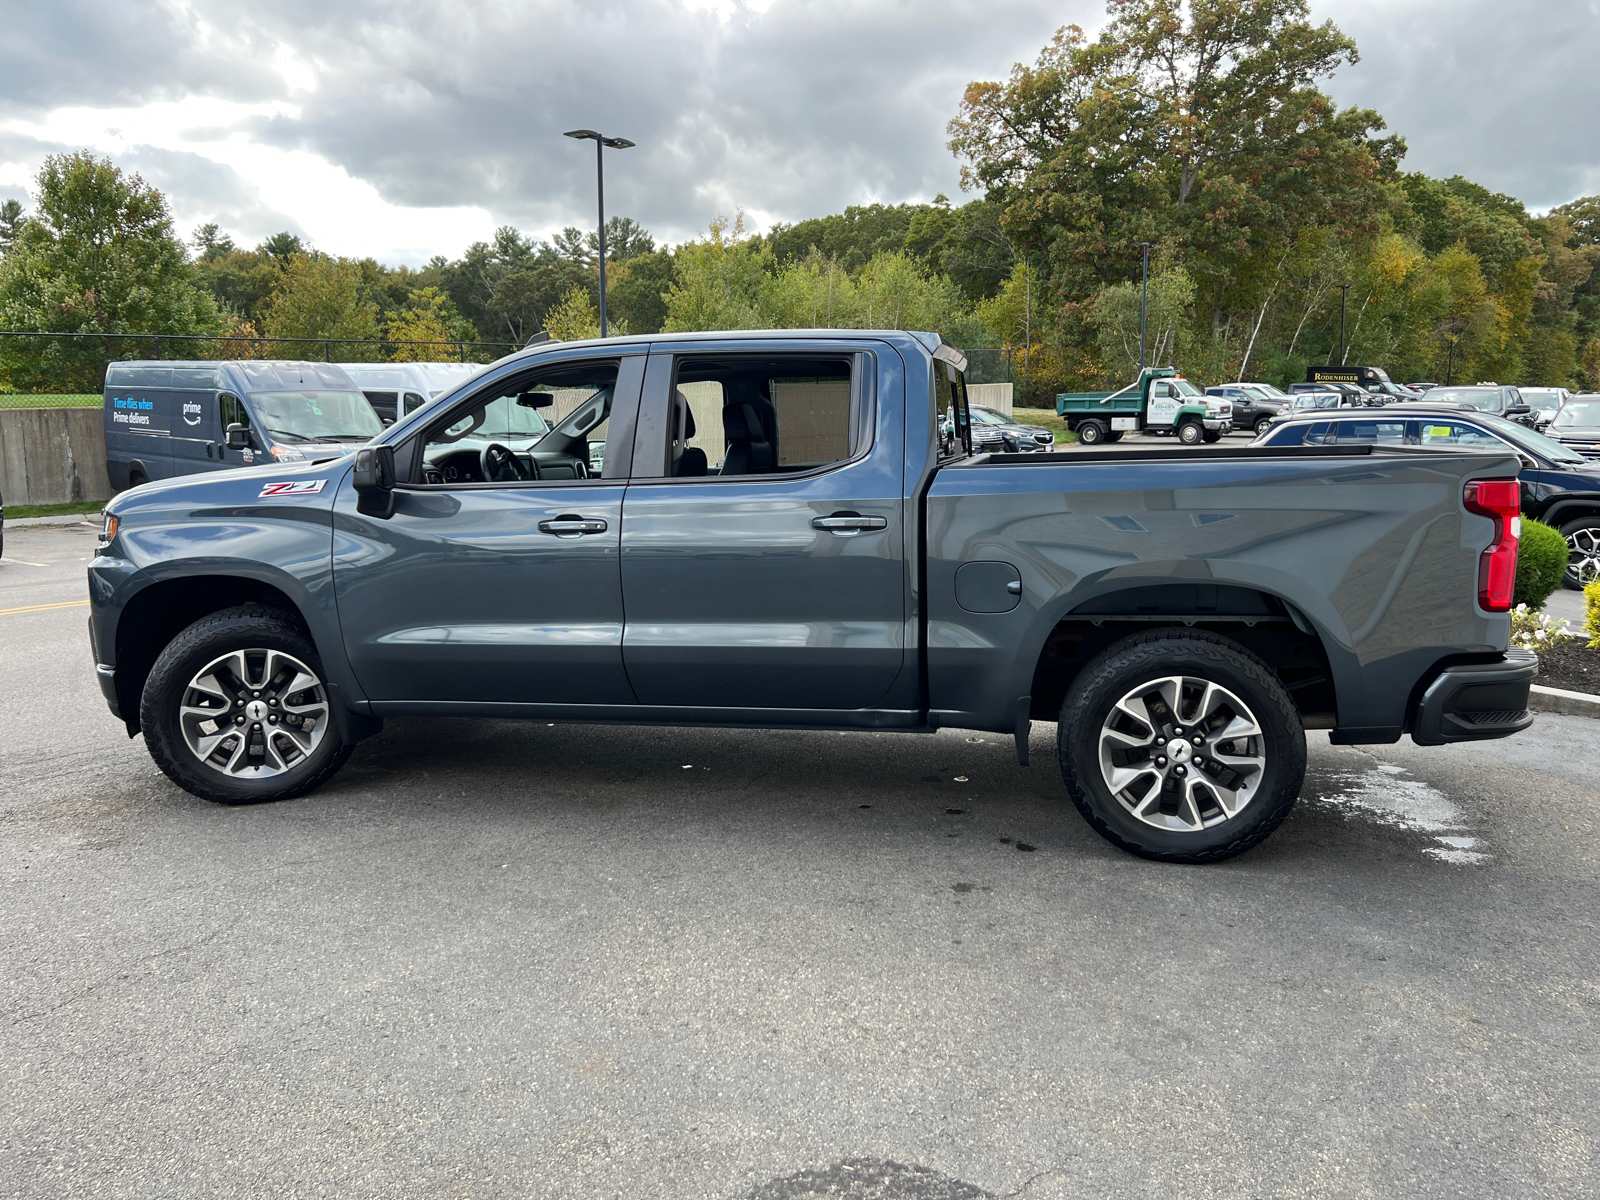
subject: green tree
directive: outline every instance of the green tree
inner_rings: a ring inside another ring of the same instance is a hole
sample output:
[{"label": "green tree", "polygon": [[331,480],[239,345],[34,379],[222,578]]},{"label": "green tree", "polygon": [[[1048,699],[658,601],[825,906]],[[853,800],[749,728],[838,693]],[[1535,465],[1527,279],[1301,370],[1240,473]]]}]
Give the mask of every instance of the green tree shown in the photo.
[{"label": "green tree", "polygon": [[774,256],[760,241],[745,236],[742,212],[732,221],[720,216],[712,222],[707,239],[678,247],[675,264],[677,277],[667,290],[665,332],[701,330],[765,328],[762,297]]},{"label": "green tree", "polygon": [[660,333],[667,319],[666,294],[677,278],[674,257],[668,250],[663,249],[634,255],[608,271],[608,316],[625,324],[635,334]]},{"label": "green tree", "polygon": [[[174,233],[164,197],[136,175],[126,175],[109,161],[85,152],[47,157],[38,175],[34,217],[23,226],[12,249],[0,263],[0,324],[9,329],[109,333],[213,333],[223,325],[214,301],[190,282],[184,246]],[[72,391],[99,390],[106,360],[121,353],[145,354],[155,349],[151,340],[129,341],[4,339],[0,359],[15,386],[32,390],[43,386]]]},{"label": "green tree", "polygon": [[14,245],[26,220],[24,209],[18,200],[11,198],[0,204],[0,256],[8,253]]},{"label": "green tree", "polygon": [[389,316],[384,323],[384,334],[391,344],[389,356],[392,361],[445,361],[459,357],[456,349],[448,345],[430,344],[476,340],[474,328],[461,317],[448,297],[438,287],[431,286],[411,291],[404,308]]},{"label": "green tree", "polygon": [[[598,310],[588,290],[581,286],[575,286],[568,291],[546,316],[545,329],[558,341],[570,341],[596,338],[600,336]],[[616,329],[613,333],[626,333],[624,329]]]},{"label": "green tree", "polygon": [[[292,339],[302,344],[274,346],[274,352],[286,356],[319,356],[332,353],[333,347],[321,344],[323,339],[377,339],[380,333],[378,305],[363,295],[361,268],[356,261],[303,252],[291,257],[266,310],[264,332],[268,337]],[[347,343],[339,349],[339,356],[352,361],[379,359],[378,347]]]}]

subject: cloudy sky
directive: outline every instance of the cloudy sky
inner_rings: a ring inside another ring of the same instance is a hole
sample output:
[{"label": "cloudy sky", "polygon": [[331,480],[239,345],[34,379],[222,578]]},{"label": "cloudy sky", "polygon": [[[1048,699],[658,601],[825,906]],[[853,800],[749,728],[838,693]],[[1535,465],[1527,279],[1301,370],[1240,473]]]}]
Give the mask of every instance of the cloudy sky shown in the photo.
[{"label": "cloudy sky", "polygon": [[[639,148],[607,154],[608,212],[629,214],[668,241],[695,236],[715,214],[743,209],[754,227],[831,212],[853,203],[958,197],[957,168],[943,141],[967,81],[1002,78],[1017,59],[1032,60],[1056,27],[1074,21],[1093,31],[1104,18],[1103,0],[290,0],[248,5],[222,0],[0,0],[0,195],[23,199],[44,155],[88,147],[143,175],[168,195],[180,231],[214,220],[244,245],[286,228],[331,252],[419,264],[435,253],[453,255],[505,222],[537,234],[593,222],[593,145],[561,138],[562,130],[585,126],[634,139]],[[1315,19],[1330,18],[1358,40],[1363,58],[1326,85],[1341,103],[1375,106],[1410,143],[1409,166],[1437,175],[1464,174],[1540,209],[1600,190],[1600,79],[1587,60],[1600,42],[1600,0],[1311,0]]]}]

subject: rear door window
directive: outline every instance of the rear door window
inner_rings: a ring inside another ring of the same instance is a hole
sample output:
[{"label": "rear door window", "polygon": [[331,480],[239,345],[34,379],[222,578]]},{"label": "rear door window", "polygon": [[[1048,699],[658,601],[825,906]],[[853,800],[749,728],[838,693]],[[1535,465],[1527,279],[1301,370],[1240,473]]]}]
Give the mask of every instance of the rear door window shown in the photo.
[{"label": "rear door window", "polygon": [[1457,447],[1471,449],[1503,449],[1503,443],[1495,436],[1477,426],[1457,421],[1427,418],[1420,421],[1419,444],[1430,447]]}]

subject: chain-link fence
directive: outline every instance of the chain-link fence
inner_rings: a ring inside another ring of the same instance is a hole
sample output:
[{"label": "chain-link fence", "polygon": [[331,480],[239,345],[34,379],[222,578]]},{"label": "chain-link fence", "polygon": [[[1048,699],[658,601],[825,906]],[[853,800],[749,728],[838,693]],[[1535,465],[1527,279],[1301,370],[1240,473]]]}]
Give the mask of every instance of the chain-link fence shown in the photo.
[{"label": "chain-link fence", "polygon": [[[513,342],[400,340],[348,338],[293,339],[280,337],[153,334],[55,333],[0,331],[8,357],[29,359],[32,375],[49,377],[52,362],[73,356],[72,370],[64,362],[60,374],[81,386],[102,386],[105,367],[112,362],[133,359],[191,361],[262,359],[381,362],[394,361],[441,361],[487,363],[518,348]],[[103,402],[99,393],[39,390],[33,394],[0,393],[0,408],[95,407]],[[85,358],[97,359],[98,366],[90,365],[85,379]]]}]

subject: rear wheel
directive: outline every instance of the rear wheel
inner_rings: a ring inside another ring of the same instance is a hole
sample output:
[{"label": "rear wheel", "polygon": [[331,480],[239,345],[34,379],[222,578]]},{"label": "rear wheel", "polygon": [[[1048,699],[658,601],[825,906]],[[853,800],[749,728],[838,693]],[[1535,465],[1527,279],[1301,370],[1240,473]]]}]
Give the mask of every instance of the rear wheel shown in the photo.
[{"label": "rear wheel", "polygon": [[1586,517],[1562,525],[1560,531],[1567,542],[1569,553],[1569,564],[1563,579],[1564,584],[1568,589],[1581,590],[1586,584],[1600,580],[1600,518]]},{"label": "rear wheel", "polygon": [[292,614],[264,606],[246,605],[207,615],[186,628],[161,652],[144,685],[139,720],[152,758],[168,777],[192,794],[220,803],[237,804],[283,799],[313,791],[336,772],[350,753],[333,719],[332,702],[316,649],[302,625]]},{"label": "rear wheel", "polygon": [[1286,818],[1302,786],[1306,759],[1304,733],[1297,709],[1271,667],[1242,647],[1217,635],[1160,631],[1132,636],[1111,646],[1083,668],[1067,693],[1057,731],[1063,777],[1075,806],[1095,830],[1118,847],[1143,857],[1181,863],[1215,862],[1238,855],[1263,841]]},{"label": "rear wheel", "polygon": [[1271,418],[1268,416],[1262,416],[1255,421],[1254,429],[1254,433],[1258,436],[1264,433],[1271,423]]},{"label": "rear wheel", "polygon": [[142,485],[148,481],[147,476],[141,470],[132,470],[129,476],[128,488],[131,489]]},{"label": "rear wheel", "polygon": [[1186,445],[1197,445],[1203,440],[1205,431],[1202,425],[1197,421],[1189,420],[1178,425],[1177,436],[1180,442]]},{"label": "rear wheel", "polygon": [[1105,440],[1108,443],[1115,443],[1120,441],[1124,436],[1125,431],[1119,430],[1114,430],[1106,433]]},{"label": "rear wheel", "polygon": [[1075,431],[1081,444],[1088,445],[1095,445],[1105,441],[1109,431],[1104,424],[1096,420],[1082,422]]}]

